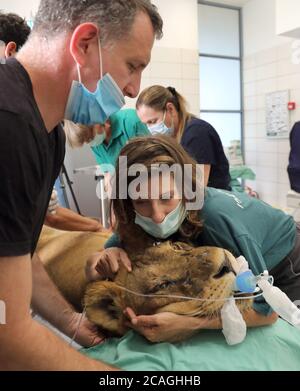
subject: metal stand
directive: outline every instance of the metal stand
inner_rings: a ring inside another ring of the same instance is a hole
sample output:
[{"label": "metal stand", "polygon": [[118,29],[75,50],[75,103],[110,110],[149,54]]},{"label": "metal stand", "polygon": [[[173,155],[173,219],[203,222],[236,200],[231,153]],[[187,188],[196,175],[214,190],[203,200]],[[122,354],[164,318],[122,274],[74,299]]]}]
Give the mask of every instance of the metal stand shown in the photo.
[{"label": "metal stand", "polygon": [[100,215],[101,223],[104,228],[109,228],[110,226],[109,213],[109,199],[105,197],[106,190],[105,187],[105,176],[104,176],[100,166],[96,165],[97,166],[92,166],[80,168],[74,170],[74,174],[76,174],[93,175],[96,181],[98,182],[97,187],[99,189],[99,193],[98,197],[100,201]]},{"label": "metal stand", "polygon": [[103,196],[106,192],[105,185],[105,177],[102,175],[97,176],[96,174],[95,179],[99,184],[100,196],[100,204],[101,222],[104,228],[107,229],[110,227],[109,218],[109,200]]},{"label": "metal stand", "polygon": [[60,176],[61,188],[63,191],[66,204],[67,208],[71,208],[70,207],[66,191],[66,187],[63,177],[64,175],[68,186],[73,200],[77,211],[77,213],[81,215],[81,213],[72,185],[74,184],[73,183],[70,179],[66,169],[65,165],[63,164]]}]

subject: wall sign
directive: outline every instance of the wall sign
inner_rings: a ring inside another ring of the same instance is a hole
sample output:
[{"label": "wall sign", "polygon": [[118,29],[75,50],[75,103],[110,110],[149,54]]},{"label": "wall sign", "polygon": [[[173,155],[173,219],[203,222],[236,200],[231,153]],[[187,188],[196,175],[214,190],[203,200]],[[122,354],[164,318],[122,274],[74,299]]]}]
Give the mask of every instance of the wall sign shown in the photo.
[{"label": "wall sign", "polygon": [[266,95],[266,122],[267,130],[266,128],[268,138],[288,138],[290,130],[290,114],[288,106],[290,99],[290,90],[284,90],[271,93]]}]

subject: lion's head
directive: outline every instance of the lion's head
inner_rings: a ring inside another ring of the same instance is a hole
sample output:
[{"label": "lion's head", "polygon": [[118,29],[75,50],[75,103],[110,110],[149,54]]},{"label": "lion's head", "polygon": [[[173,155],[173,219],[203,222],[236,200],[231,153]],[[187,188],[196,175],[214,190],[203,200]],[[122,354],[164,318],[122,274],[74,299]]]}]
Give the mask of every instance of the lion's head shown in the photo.
[{"label": "lion's head", "polygon": [[[89,284],[87,288],[84,300],[88,318],[102,328],[113,334],[120,335],[124,334],[127,330],[124,324],[125,319],[123,313],[126,307],[130,307],[139,315],[145,315],[163,312],[171,312],[183,315],[194,316],[217,316],[224,304],[224,300],[233,294],[233,285],[238,267],[236,260],[232,254],[226,250],[214,247],[193,247],[185,243],[177,242],[173,243],[168,241],[148,248],[138,255],[128,254],[132,261],[133,270],[130,274],[122,267],[113,282],[107,281],[102,281]],[[204,299],[205,301],[187,300],[182,297],[188,297]],[[250,305],[244,301],[238,304],[245,308]],[[165,295],[170,295],[170,297],[160,297]],[[151,295],[146,297],[142,295]]]}]

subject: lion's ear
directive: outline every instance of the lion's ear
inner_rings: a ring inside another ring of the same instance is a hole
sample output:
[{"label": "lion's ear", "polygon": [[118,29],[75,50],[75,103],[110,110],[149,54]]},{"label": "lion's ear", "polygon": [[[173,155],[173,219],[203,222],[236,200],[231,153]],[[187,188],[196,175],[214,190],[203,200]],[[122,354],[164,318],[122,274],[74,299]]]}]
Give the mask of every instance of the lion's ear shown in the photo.
[{"label": "lion's ear", "polygon": [[84,305],[88,319],[102,329],[107,331],[111,334],[116,335],[122,335],[126,332],[126,328],[124,326],[124,318],[122,304],[122,291],[115,283],[107,281],[99,281],[88,285],[84,297]]}]

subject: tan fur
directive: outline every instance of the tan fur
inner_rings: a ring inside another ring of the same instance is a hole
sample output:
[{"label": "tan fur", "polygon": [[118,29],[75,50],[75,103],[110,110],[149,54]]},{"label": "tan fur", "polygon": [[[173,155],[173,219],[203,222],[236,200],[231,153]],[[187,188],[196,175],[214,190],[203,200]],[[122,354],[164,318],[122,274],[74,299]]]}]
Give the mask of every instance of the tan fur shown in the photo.
[{"label": "tan fur", "polygon": [[[178,242],[172,243],[167,241],[157,245],[147,243],[147,247],[143,251],[141,244],[134,249],[127,248],[128,254],[132,262],[133,270],[130,274],[122,266],[113,281],[99,281],[87,285],[84,274],[84,269],[87,258],[92,253],[101,250],[108,237],[102,234],[82,233],[71,233],[44,228],[41,240],[39,244],[38,252],[53,280],[67,299],[77,308],[82,308],[82,297],[89,319],[110,335],[123,335],[127,330],[123,313],[126,307],[130,307],[138,314],[153,314],[163,312],[171,312],[182,315],[211,317],[218,316],[225,301],[197,301],[173,298],[151,297],[140,297],[125,291],[121,287],[143,294],[186,296],[207,299],[223,299],[231,295],[233,283],[237,266],[235,258],[226,250],[213,247],[193,247],[185,243]],[[249,300],[238,303],[241,310],[247,310],[250,306]],[[180,334],[176,340],[183,340],[186,335]],[[217,279],[219,271],[223,271],[222,275]]]},{"label": "tan fur", "polygon": [[110,235],[98,232],[97,233],[89,232],[70,232],[58,230],[44,226],[38,243],[37,252],[46,269],[50,276],[64,296],[77,310],[82,310],[82,301],[87,283],[85,276],[85,265],[88,258],[93,253],[103,250],[104,244]]},{"label": "tan fur", "polygon": [[[122,311],[129,306],[138,314],[148,315],[163,312],[172,312],[180,315],[213,317],[218,316],[225,301],[197,301],[166,297],[145,297],[137,296],[122,289],[123,286],[132,291],[144,294],[184,296],[206,299],[224,299],[233,294],[232,290],[237,264],[235,258],[226,250],[213,247],[194,247],[178,242],[164,242],[157,246],[148,247],[144,252],[137,255],[129,253],[133,266],[133,271],[129,274],[123,267],[119,272],[113,282],[101,281],[90,284],[87,288],[84,300],[88,317],[103,329],[115,335],[123,335],[128,329],[124,326],[125,318]],[[248,310],[251,301],[240,301],[239,305],[242,310]],[[229,269],[219,278],[215,278],[225,265]],[[180,340],[185,337],[181,334],[176,340]]]}]

